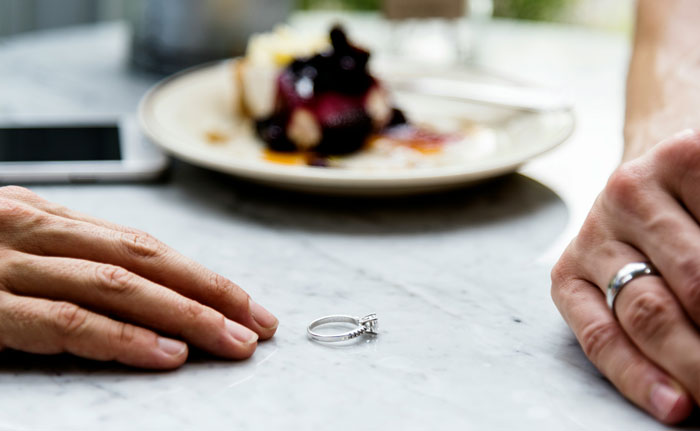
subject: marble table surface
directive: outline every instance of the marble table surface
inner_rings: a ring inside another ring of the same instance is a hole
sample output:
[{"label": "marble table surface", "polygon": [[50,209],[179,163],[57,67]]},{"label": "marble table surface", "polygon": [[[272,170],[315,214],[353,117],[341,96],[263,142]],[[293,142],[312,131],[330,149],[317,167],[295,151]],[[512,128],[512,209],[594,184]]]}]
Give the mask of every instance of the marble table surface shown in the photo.
[{"label": "marble table surface", "polygon": [[[33,190],[47,198],[103,218],[149,231],[176,249],[239,283],[281,319],[275,339],[261,343],[253,358],[239,362],[221,361],[196,352],[182,369],[171,372],[148,372],[66,356],[48,357],[0,352],[0,429],[34,430],[209,429],[217,430],[500,429],[542,430],[547,429],[659,429],[663,428],[622,398],[588,361],[550,301],[549,271],[565,243],[570,239],[620,155],[624,76],[629,47],[627,36],[566,27],[495,22],[483,31],[478,62],[488,68],[531,80],[565,85],[572,89],[577,105],[578,128],[570,141],[512,175],[475,188],[435,195],[387,200],[366,200],[313,197],[265,189],[176,161],[168,179],[154,184],[73,185],[33,186]],[[0,115],[71,113],[132,113],[141,95],[156,78],[127,70],[127,27],[117,23],[30,34],[0,41]],[[376,311],[381,319],[381,335],[340,346],[317,344],[306,339],[305,327],[313,318],[332,313],[363,314]]]}]

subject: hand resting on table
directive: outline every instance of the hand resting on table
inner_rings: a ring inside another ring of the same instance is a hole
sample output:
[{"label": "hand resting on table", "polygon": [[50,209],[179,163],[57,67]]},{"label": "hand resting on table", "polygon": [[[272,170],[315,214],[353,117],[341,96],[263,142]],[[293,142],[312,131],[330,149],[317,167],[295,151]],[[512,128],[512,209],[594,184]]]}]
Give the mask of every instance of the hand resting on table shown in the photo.
[{"label": "hand resting on table", "polygon": [[42,354],[70,353],[95,360],[114,360],[131,366],[158,369],[171,369],[182,365],[188,356],[188,343],[223,358],[243,359],[253,354],[258,340],[272,337],[278,325],[277,319],[254,301],[236,284],[181,255],[146,233],[90,217],[49,202],[24,188],[11,186],[0,188],[0,347]]},{"label": "hand resting on table", "polygon": [[[659,144],[639,158],[621,165],[612,176],[590,212],[579,234],[567,248],[552,272],[552,296],[561,313],[574,332],[587,356],[626,397],[665,423],[675,423],[689,416],[694,401],[700,400],[700,224],[700,134],[689,130]],[[615,317],[607,305],[603,294],[609,282],[618,270],[630,262],[652,262],[661,275],[636,278],[620,291],[615,304]]]}]

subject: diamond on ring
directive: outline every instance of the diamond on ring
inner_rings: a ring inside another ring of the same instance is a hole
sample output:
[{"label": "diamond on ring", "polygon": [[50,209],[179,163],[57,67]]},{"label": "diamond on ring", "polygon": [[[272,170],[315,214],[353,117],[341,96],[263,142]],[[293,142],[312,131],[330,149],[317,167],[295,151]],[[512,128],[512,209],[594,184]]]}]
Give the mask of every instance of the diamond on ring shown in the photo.
[{"label": "diamond on ring", "polygon": [[378,321],[376,313],[372,313],[360,319],[359,323],[366,328],[366,333],[371,334],[378,334]]}]

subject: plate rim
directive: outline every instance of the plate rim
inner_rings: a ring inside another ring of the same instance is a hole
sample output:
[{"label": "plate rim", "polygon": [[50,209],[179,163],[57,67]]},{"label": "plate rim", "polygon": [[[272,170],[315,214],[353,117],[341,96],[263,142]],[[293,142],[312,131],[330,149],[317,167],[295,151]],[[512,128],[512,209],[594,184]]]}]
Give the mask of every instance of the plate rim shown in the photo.
[{"label": "plate rim", "polygon": [[283,182],[282,186],[312,186],[316,188],[364,188],[375,192],[383,188],[399,188],[465,184],[490,178],[517,171],[523,164],[552,150],[567,141],[576,129],[576,117],[573,107],[553,112],[568,115],[569,125],[545,144],[533,146],[531,151],[516,154],[508,158],[499,158],[498,162],[484,163],[475,162],[464,165],[431,167],[412,170],[389,170],[335,169],[300,166],[279,165],[267,162],[253,163],[249,160],[219,162],[214,158],[202,158],[186,150],[185,138],[174,145],[167,136],[162,136],[158,129],[156,118],[150,119],[154,112],[152,106],[158,94],[168,86],[186,77],[205,72],[214,72],[216,68],[230,67],[241,57],[236,57],[204,63],[191,67],[164,78],[157,82],[142,96],[138,106],[138,119],[141,129],[148,139],[166,152],[194,164],[241,178],[272,184]]}]

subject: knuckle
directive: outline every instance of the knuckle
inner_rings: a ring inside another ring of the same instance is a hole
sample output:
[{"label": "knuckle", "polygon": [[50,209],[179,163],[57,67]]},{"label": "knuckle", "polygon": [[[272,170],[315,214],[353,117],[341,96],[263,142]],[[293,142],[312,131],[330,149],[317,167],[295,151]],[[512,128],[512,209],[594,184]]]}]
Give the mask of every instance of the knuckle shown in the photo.
[{"label": "knuckle", "polygon": [[217,302],[230,300],[234,291],[233,283],[224,277],[216,273],[212,273],[209,278],[208,287],[208,293],[212,300]]},{"label": "knuckle", "polygon": [[550,274],[551,280],[551,291],[553,299],[556,301],[557,297],[568,284],[572,276],[571,266],[566,257],[562,256],[552,269]]},{"label": "knuckle", "polygon": [[13,185],[7,185],[9,186],[0,187],[0,196],[14,198],[25,199],[29,199],[33,200],[39,197],[35,193],[24,187]]},{"label": "knuckle", "polygon": [[648,291],[646,292],[640,292],[629,304],[623,312],[623,321],[628,323],[631,332],[647,340],[657,339],[659,337],[663,337],[669,330],[674,321],[673,310],[673,301],[671,297],[654,292]]},{"label": "knuckle", "polygon": [[52,315],[53,313],[53,320],[59,332],[66,336],[71,336],[79,334],[85,326],[88,319],[88,312],[73,304],[66,302],[58,302],[53,305]]},{"label": "knuckle", "polygon": [[27,267],[31,258],[26,254],[7,248],[0,247],[0,261],[3,263],[0,266],[0,290],[12,291],[17,281],[27,276],[26,275]]},{"label": "knuckle", "polygon": [[613,207],[613,213],[620,210],[630,213],[637,213],[645,209],[644,203],[648,200],[644,198],[647,193],[646,177],[649,173],[637,163],[633,162],[628,162],[619,167],[610,177],[603,193],[604,202]]},{"label": "knuckle", "polygon": [[97,286],[107,293],[127,293],[132,290],[134,275],[129,272],[125,269],[118,266],[106,264],[99,264],[96,268],[97,277],[99,281]]},{"label": "knuckle", "polygon": [[563,282],[557,284],[553,284],[551,292],[552,299],[555,305],[564,319],[568,322],[570,321],[571,313],[580,304],[585,301],[584,296],[591,287],[587,282],[575,276],[567,277]]},{"label": "knuckle", "polygon": [[48,215],[30,206],[16,200],[4,198],[5,199],[0,198],[0,226],[6,228],[15,227],[20,222],[24,225],[36,225],[45,221]]},{"label": "knuckle", "polygon": [[113,347],[128,345],[133,343],[136,339],[137,335],[135,326],[121,322],[118,322],[110,333],[110,345],[115,346]]},{"label": "knuckle", "polygon": [[[48,201],[41,199],[41,209],[50,214],[54,215],[63,216],[61,217],[71,218],[72,211],[67,207],[63,205],[56,203]],[[38,199],[42,198],[37,197]]]},{"label": "knuckle", "polygon": [[579,338],[580,343],[587,357],[596,365],[600,365],[601,357],[604,351],[620,334],[620,329],[617,323],[613,321],[596,321],[589,324],[582,329]]},{"label": "knuckle", "polygon": [[121,233],[121,240],[129,254],[133,255],[140,258],[150,258],[160,256],[164,249],[164,245],[151,235],[143,232],[137,232],[125,232]]},{"label": "knuckle", "polygon": [[551,283],[551,287],[550,294],[555,304],[560,308],[565,305],[565,298],[568,297],[576,296],[577,285],[580,285],[580,273],[574,251],[576,239],[572,242],[553,267],[550,273]]},{"label": "knuckle", "polygon": [[177,308],[179,312],[186,320],[191,321],[195,321],[201,319],[205,313],[206,309],[203,305],[191,300],[182,300]]}]

